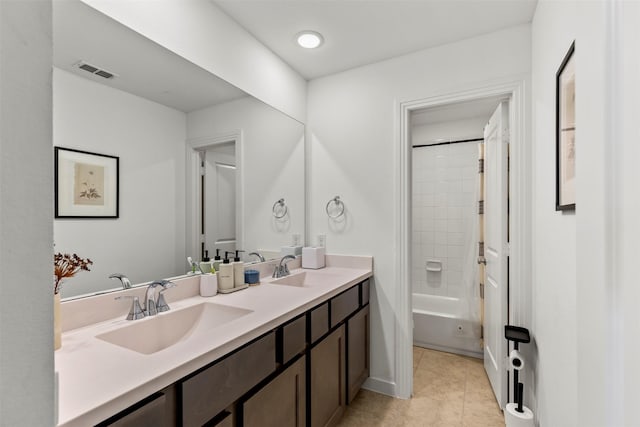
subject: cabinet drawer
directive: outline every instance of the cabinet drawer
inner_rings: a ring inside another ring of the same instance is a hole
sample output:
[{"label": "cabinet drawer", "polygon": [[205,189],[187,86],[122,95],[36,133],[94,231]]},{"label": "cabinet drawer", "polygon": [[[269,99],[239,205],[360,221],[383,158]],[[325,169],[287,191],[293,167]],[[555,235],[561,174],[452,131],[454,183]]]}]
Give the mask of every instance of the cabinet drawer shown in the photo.
[{"label": "cabinet drawer", "polygon": [[167,414],[166,408],[167,400],[164,393],[157,393],[157,395],[150,397],[150,401],[142,404],[138,407],[135,405],[127,410],[125,410],[123,414],[99,424],[98,427],[150,427],[173,426],[171,418]]},{"label": "cabinet drawer", "polygon": [[359,308],[359,286],[355,286],[350,289],[335,297],[330,300],[331,314],[331,327],[334,327]]},{"label": "cabinet drawer", "polygon": [[328,332],[329,328],[329,320],[328,303],[325,303],[320,306],[313,309],[310,314],[311,329],[311,333],[310,342],[313,343],[318,339]]},{"label": "cabinet drawer", "polygon": [[184,427],[201,426],[223,410],[275,370],[276,365],[275,348],[275,333],[272,332],[250,344],[190,378],[182,382],[182,405],[183,423]]},{"label": "cabinet drawer", "polygon": [[281,349],[282,353],[279,362],[285,364],[295,356],[303,352],[306,346],[306,316],[302,315],[282,327],[282,347]]},{"label": "cabinet drawer", "polygon": [[361,305],[363,306],[369,303],[370,291],[370,282],[371,281],[367,280],[361,284],[362,292],[362,298]]}]

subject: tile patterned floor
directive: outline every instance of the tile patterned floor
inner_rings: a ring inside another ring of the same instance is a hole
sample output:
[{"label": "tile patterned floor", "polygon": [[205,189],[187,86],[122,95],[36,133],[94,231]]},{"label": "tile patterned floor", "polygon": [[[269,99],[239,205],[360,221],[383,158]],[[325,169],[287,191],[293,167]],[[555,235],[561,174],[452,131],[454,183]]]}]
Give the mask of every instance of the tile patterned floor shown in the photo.
[{"label": "tile patterned floor", "polygon": [[503,416],[495,400],[481,360],[452,354],[414,347],[414,397],[409,400],[396,399],[366,390],[362,390],[348,407],[338,427],[454,427],[505,427]]}]

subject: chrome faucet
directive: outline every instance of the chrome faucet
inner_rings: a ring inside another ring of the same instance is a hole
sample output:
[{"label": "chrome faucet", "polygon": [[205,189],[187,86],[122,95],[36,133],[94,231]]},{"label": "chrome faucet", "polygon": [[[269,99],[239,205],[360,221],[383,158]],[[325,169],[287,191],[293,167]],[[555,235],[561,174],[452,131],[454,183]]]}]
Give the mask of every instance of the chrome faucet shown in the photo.
[{"label": "chrome faucet", "polygon": [[261,262],[265,262],[265,258],[258,252],[252,252],[247,255],[251,256],[254,255],[258,257],[260,261]]},{"label": "chrome faucet", "polygon": [[291,255],[284,255],[280,261],[279,265],[275,267],[272,277],[274,278],[278,278],[282,277],[287,276],[290,274],[289,270],[287,266],[287,262],[291,260],[295,260],[296,258],[295,256]]},{"label": "chrome faucet", "polygon": [[124,274],[120,273],[115,273],[108,276],[111,279],[119,279],[121,282],[123,289],[130,289],[132,285],[130,281]]},{"label": "chrome faucet", "polygon": [[141,319],[145,317],[145,313],[140,306],[139,301],[139,296],[123,295],[125,296],[119,296],[115,297],[116,300],[125,299],[132,299],[132,305],[128,314],[126,318],[128,320],[136,320]]},{"label": "chrome faucet", "polygon": [[175,284],[167,280],[153,281],[147,288],[145,293],[144,306],[143,310],[146,316],[153,316],[160,312],[168,311],[170,308],[166,302],[162,294],[166,289],[177,286]]}]

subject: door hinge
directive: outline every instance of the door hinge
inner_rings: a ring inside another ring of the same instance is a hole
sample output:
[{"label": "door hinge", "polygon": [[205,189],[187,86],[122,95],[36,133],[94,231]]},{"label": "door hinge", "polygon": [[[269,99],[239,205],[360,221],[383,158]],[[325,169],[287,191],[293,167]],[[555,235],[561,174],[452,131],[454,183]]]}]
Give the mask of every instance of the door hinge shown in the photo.
[{"label": "door hinge", "polygon": [[508,257],[509,255],[510,257],[510,245],[509,243],[505,243],[504,248],[504,255]]},{"label": "door hinge", "polygon": [[483,299],[484,299],[484,290],[485,288],[484,283],[479,283],[480,298]]}]

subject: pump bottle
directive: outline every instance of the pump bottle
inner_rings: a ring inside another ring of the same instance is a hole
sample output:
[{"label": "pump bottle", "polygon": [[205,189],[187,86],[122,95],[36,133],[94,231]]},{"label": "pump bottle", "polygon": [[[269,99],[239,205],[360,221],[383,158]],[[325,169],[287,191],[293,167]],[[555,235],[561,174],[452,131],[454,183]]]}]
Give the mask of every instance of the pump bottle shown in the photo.
[{"label": "pump bottle", "polygon": [[225,258],[222,264],[220,264],[218,272],[218,286],[220,290],[228,290],[233,289],[234,285],[234,270],[232,265],[229,260],[228,255],[229,253],[233,254],[234,253],[225,251]]},{"label": "pump bottle", "polygon": [[245,284],[244,277],[244,263],[240,261],[239,252],[245,252],[242,250],[236,250],[233,264],[234,276],[234,286],[237,287],[243,286]]},{"label": "pump bottle", "polygon": [[220,270],[219,269],[219,267],[222,261],[220,255],[219,256],[220,249],[218,248],[216,248],[216,254],[213,261],[213,269],[216,271]]}]

